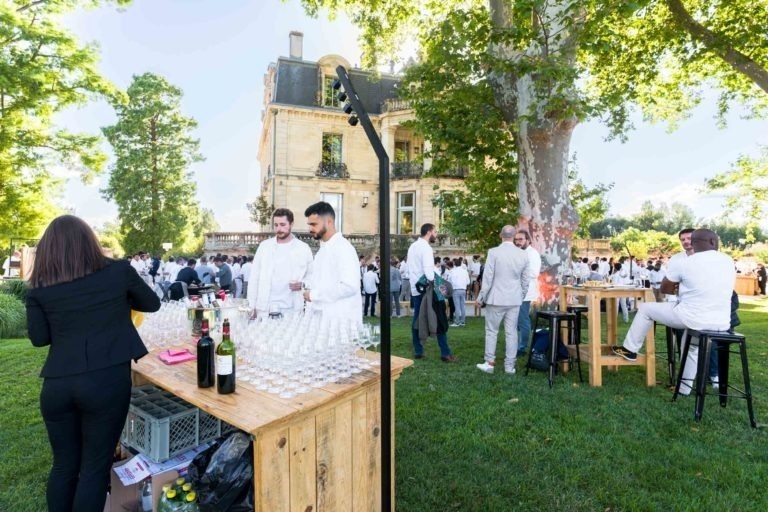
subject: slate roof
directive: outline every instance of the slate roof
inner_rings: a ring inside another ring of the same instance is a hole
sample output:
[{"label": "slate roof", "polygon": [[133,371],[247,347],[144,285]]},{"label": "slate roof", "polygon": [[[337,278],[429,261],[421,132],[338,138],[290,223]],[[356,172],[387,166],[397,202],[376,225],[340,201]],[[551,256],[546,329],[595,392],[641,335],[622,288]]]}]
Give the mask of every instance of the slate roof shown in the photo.
[{"label": "slate roof", "polygon": [[[319,63],[282,57],[278,59],[276,84],[273,101],[277,103],[301,106],[322,108],[317,99],[322,85]],[[400,82],[397,78],[387,75],[371,78],[371,72],[351,68],[348,72],[353,85],[369,114],[381,114],[381,104],[387,99],[397,98],[397,90],[396,85]]]}]

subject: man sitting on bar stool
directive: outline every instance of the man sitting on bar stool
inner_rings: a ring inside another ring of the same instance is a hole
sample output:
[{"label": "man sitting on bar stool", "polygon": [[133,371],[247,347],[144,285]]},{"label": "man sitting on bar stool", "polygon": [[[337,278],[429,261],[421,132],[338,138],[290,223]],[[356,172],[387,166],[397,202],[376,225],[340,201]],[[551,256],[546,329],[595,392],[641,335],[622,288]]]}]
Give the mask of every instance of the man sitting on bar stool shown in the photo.
[{"label": "man sitting on bar stool", "polygon": [[[612,349],[615,354],[629,361],[637,361],[637,352],[641,347],[649,330],[653,327],[654,321],[678,329],[727,331],[730,327],[731,295],[736,277],[733,261],[729,256],[718,251],[718,237],[712,230],[700,229],[693,232],[691,238],[694,254],[684,260],[680,265],[670,266],[666,277],[662,281],[660,290],[664,293],[678,293],[679,301],[675,303],[641,303],[637,314],[630,327],[622,346],[614,346]],[[697,369],[698,346],[692,346],[689,351],[680,391],[681,394],[688,395]]]}]

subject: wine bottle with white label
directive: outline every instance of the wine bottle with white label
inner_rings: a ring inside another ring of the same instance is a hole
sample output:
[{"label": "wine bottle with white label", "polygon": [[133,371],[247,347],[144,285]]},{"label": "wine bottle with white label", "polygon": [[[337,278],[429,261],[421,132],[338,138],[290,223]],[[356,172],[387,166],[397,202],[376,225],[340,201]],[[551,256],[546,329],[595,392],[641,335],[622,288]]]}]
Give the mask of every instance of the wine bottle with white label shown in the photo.
[{"label": "wine bottle with white label", "polygon": [[235,346],[230,337],[230,325],[228,319],[224,319],[222,330],[222,341],[216,348],[217,393],[222,394],[229,394],[235,392],[236,371],[236,361]]}]

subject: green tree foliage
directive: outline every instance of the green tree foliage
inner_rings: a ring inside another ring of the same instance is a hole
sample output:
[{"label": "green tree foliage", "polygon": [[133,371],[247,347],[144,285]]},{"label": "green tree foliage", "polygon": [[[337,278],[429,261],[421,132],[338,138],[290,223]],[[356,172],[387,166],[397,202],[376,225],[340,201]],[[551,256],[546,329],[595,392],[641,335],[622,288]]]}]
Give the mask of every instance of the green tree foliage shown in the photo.
[{"label": "green tree foliage", "polygon": [[[562,264],[569,258],[570,239],[578,226],[578,216],[569,196],[567,164],[571,134],[580,121],[590,118],[602,118],[614,136],[622,136],[631,128],[630,113],[638,105],[649,119],[679,120],[698,102],[701,89],[712,84],[722,88],[721,112],[733,101],[750,103],[757,113],[765,111],[768,83],[764,79],[768,65],[768,10],[764,1],[740,0],[713,3],[705,0],[647,0],[600,2],[581,0],[555,1],[529,0],[450,0],[439,2],[412,0],[301,0],[308,12],[316,16],[320,9],[346,10],[361,28],[366,65],[375,65],[391,55],[408,36],[416,33],[422,46],[421,63],[426,72],[411,71],[405,87],[414,86],[412,97],[422,92],[427,101],[415,104],[416,116],[422,118],[425,108],[440,108],[445,96],[445,113],[426,112],[426,116],[444,120],[443,132],[450,134],[487,118],[492,126],[498,119],[514,143],[508,147],[516,156],[497,163],[517,185],[519,222],[529,227],[535,244],[545,257],[545,270],[554,282]],[[493,99],[468,113],[451,99],[464,97],[470,106],[483,87],[491,91]],[[465,60],[467,65],[457,73],[463,77],[471,69],[475,78],[454,83],[445,79]],[[485,130],[479,130],[471,150],[489,143]]]},{"label": "green tree foliage", "polygon": [[272,213],[275,209],[274,206],[269,203],[264,195],[260,195],[255,202],[246,204],[246,207],[249,213],[251,222],[255,223],[261,226],[262,230],[270,226]]},{"label": "green tree foliage", "polygon": [[680,251],[680,245],[677,236],[667,233],[651,230],[641,230],[634,227],[630,227],[619,234],[610,239],[611,249],[618,253],[623,253],[628,247],[633,256],[642,259],[650,257],[667,256]]},{"label": "green tree foliage", "polygon": [[[50,168],[55,165],[63,165],[80,171],[83,180],[87,182],[103,169],[107,157],[98,148],[99,136],[71,133],[53,126],[53,116],[67,107],[84,104],[91,97],[107,97],[117,100],[121,95],[96,71],[97,53],[95,46],[79,44],[73,35],[60,26],[59,18],[73,9],[100,5],[99,0],[4,0],[0,5],[0,212],[0,246],[6,246],[10,238],[37,238],[52,217],[60,213],[53,200],[60,195],[60,183],[51,176]],[[127,4],[128,0],[116,0],[117,4]]]},{"label": "green tree foliage", "polygon": [[755,241],[760,222],[764,222],[768,197],[768,146],[762,146],[760,155],[755,158],[741,156],[733,166],[731,170],[717,175],[706,182],[706,189],[711,192],[724,192],[726,196],[724,205],[727,213],[740,213],[747,219],[746,243],[750,243]]},{"label": "green tree foliage", "polygon": [[195,120],[182,114],[180,104],[183,92],[158,75],[146,73],[135,77],[127,91],[129,102],[115,104],[118,119],[117,124],[101,129],[115,152],[115,163],[111,166],[108,186],[102,191],[105,198],[117,203],[124,248],[129,254],[143,249],[154,253],[160,251],[163,242],[172,242],[175,251],[190,251],[200,243],[194,230],[199,226],[200,214],[196,197],[196,186],[189,168],[194,163],[203,159],[199,152],[199,141],[190,135],[197,125]]},{"label": "green tree foliage", "polygon": [[119,224],[115,222],[105,222],[103,226],[95,228],[94,230],[102,247],[110,249],[112,251],[113,257],[119,258],[125,256],[125,251],[122,246],[123,234],[121,233]]},{"label": "green tree foliage", "polygon": [[595,223],[603,220],[610,206],[607,200],[606,193],[614,187],[612,183],[607,185],[599,183],[593,187],[586,186],[578,175],[575,163],[569,172],[570,194],[571,200],[579,216],[579,226],[575,234],[577,238],[590,238],[590,226]]}]

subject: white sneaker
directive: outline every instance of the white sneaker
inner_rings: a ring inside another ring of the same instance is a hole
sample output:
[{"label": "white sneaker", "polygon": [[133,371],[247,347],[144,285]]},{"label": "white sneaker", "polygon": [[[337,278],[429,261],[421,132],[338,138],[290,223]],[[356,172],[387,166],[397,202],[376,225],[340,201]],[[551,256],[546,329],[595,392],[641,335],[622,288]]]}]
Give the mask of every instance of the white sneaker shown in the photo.
[{"label": "white sneaker", "polygon": [[516,369],[514,368],[506,370],[505,369],[505,373],[509,375],[515,375],[516,373]]},{"label": "white sneaker", "polygon": [[476,367],[480,370],[486,373],[492,374],[494,372],[495,366],[492,364],[487,363],[489,362],[485,362],[481,364],[477,364]]},{"label": "white sneaker", "polygon": [[719,376],[715,376],[711,378],[711,382],[713,387],[715,390],[719,390]]},{"label": "white sneaker", "polygon": [[451,325],[450,323],[450,327],[459,327],[463,326],[461,324],[453,323]]}]

